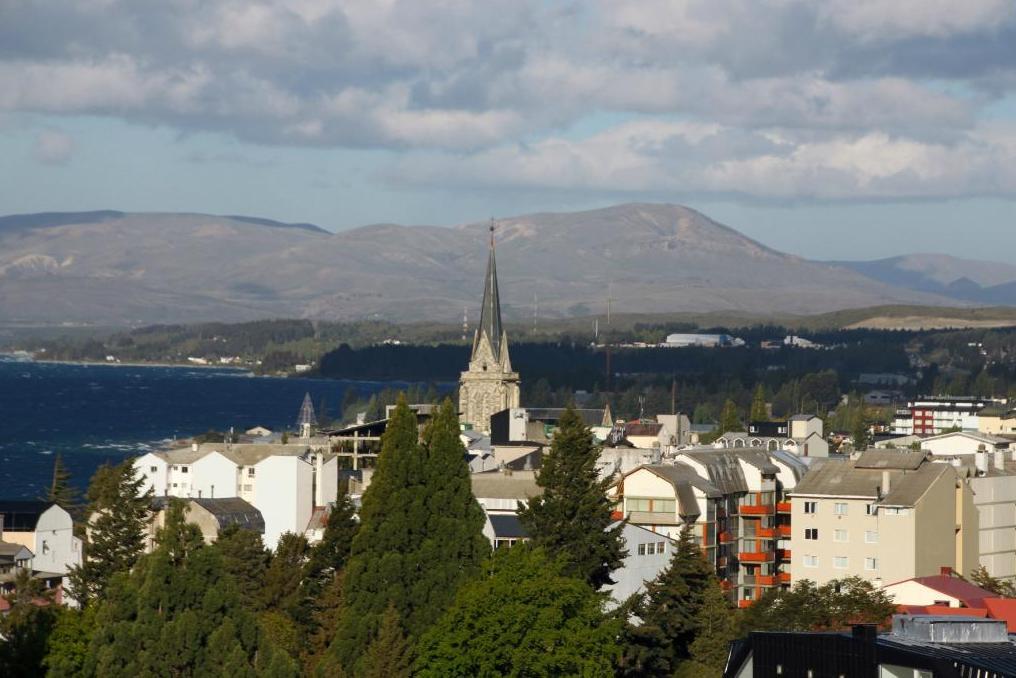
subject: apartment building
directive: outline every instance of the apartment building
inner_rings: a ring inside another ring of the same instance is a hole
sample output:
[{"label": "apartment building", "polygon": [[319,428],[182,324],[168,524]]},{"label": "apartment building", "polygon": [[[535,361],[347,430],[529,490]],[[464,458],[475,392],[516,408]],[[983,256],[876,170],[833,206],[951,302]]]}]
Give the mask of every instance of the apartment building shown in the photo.
[{"label": "apartment building", "polygon": [[722,586],[739,605],[746,606],[759,597],[766,589],[789,584],[790,530],[790,505],[785,499],[786,492],[795,486],[806,470],[805,465],[792,454],[781,451],[700,448],[681,452],[670,462],[643,466],[621,477],[608,491],[617,504],[617,516],[657,533],[677,538],[686,525],[692,527],[694,537],[708,560],[715,565]]},{"label": "apartment building", "polygon": [[791,569],[793,581],[808,579],[820,584],[848,576],[858,576],[880,585],[938,573],[943,566],[967,575],[978,565],[978,516],[973,491],[951,464],[930,462],[924,451],[867,450],[854,459],[818,461],[791,493],[792,556]]},{"label": "apartment building", "polygon": [[898,409],[895,414],[892,430],[893,435],[916,435],[927,436],[939,434],[948,429],[958,428],[962,430],[975,431],[979,430],[979,412],[987,407],[1004,405],[1006,401],[1001,399],[970,397],[922,397],[907,403],[906,407]]},{"label": "apartment building", "polygon": [[304,440],[294,444],[238,444],[206,443],[165,451],[147,453],[134,461],[135,468],[144,481],[141,492],[151,489],[156,497],[175,497],[187,499],[240,498],[254,506],[264,517],[264,539],[268,548],[274,548],[283,532],[305,533],[315,508],[336,501],[338,489],[338,459],[327,450],[327,445],[313,445]]},{"label": "apartment building", "polygon": [[750,422],[746,432],[730,432],[718,437],[712,446],[716,448],[744,448],[770,450],[784,450],[802,457],[829,457],[829,445],[823,434],[823,421],[814,415],[796,415],[785,421]]}]

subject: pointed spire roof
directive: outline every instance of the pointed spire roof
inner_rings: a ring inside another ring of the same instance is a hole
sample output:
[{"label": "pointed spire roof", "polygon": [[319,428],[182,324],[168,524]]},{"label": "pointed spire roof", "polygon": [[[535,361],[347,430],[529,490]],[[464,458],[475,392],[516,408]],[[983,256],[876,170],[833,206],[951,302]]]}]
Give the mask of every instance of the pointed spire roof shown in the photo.
[{"label": "pointed spire roof", "polygon": [[496,269],[494,237],[494,224],[492,220],[490,228],[490,237],[489,256],[478,331],[478,335],[486,334],[493,350],[496,359],[501,360],[501,348],[503,333]]},{"label": "pointed spire roof", "polygon": [[314,409],[311,398],[308,391],[305,395],[298,418],[297,425],[298,429],[305,424],[316,425],[316,418]]}]

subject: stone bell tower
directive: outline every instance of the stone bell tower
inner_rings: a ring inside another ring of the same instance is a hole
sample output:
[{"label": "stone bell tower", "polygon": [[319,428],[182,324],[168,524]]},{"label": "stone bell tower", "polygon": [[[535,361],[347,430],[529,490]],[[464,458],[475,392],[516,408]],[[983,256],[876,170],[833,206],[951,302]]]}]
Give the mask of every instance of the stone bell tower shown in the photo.
[{"label": "stone bell tower", "polygon": [[489,256],[479,326],[475,332],[471,356],[467,370],[461,373],[459,395],[459,408],[461,421],[476,430],[490,433],[490,416],[503,409],[519,407],[520,382],[518,373],[512,371],[509,355],[507,335],[502,326],[496,270],[494,239],[494,226],[491,225]]}]

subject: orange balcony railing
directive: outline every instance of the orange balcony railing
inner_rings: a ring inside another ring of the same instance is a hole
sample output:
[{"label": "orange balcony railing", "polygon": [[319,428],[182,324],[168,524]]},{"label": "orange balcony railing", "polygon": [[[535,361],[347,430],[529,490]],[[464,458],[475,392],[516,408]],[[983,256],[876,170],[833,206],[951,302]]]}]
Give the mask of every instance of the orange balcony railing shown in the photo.
[{"label": "orange balcony railing", "polygon": [[741,505],[739,508],[741,514],[746,516],[759,515],[770,515],[774,513],[774,506],[770,505]]},{"label": "orange balcony railing", "polygon": [[739,600],[738,603],[738,608],[744,609],[750,607],[753,602],[752,600]]},{"label": "orange balcony railing", "polygon": [[792,529],[790,525],[781,525],[777,526],[777,536],[784,537],[790,537],[792,533]]},{"label": "orange balcony railing", "polygon": [[720,543],[725,544],[733,542],[735,539],[731,533],[724,531],[719,534],[718,537]]},{"label": "orange balcony railing", "polygon": [[791,549],[779,549],[777,554],[780,560],[784,560],[788,561],[791,560]]},{"label": "orange balcony railing", "polygon": [[743,562],[749,562],[756,563],[767,562],[773,560],[774,554],[771,552],[741,552],[739,555],[739,560]]},{"label": "orange balcony railing", "polygon": [[781,572],[777,574],[777,581],[782,584],[791,582],[791,574],[788,572]]},{"label": "orange balcony railing", "polygon": [[778,502],[776,506],[778,513],[791,513],[791,502]]},{"label": "orange balcony railing", "polygon": [[776,581],[776,577],[773,575],[758,575],[756,578],[756,584],[763,586],[771,586],[775,585]]},{"label": "orange balcony railing", "polygon": [[771,527],[767,528],[758,528],[756,531],[756,536],[760,538],[774,538],[776,533],[774,528]]}]

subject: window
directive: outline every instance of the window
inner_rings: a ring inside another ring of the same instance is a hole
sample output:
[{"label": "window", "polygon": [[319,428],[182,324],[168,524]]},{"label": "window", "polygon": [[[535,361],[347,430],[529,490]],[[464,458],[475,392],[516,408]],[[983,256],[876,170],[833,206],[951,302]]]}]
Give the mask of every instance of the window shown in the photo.
[{"label": "window", "polygon": [[155,466],[151,466],[150,469],[150,473],[156,473],[157,471],[157,467]]},{"label": "window", "polygon": [[254,477],[255,475],[255,468],[253,467],[248,467],[247,472],[248,477]]},{"label": "window", "polygon": [[813,514],[817,513],[817,502],[813,501],[804,501],[804,514]]},{"label": "window", "polygon": [[631,498],[627,498],[627,507],[628,511],[667,513],[673,514],[676,509],[675,500],[671,499]]},{"label": "window", "polygon": [[805,540],[818,540],[818,528],[805,528]]},{"label": "window", "polygon": [[907,508],[893,507],[883,508],[885,515],[892,516],[903,516],[908,515],[909,510]]},{"label": "window", "polygon": [[655,543],[650,543],[646,545],[646,551],[647,555],[651,555],[655,554]]},{"label": "window", "polygon": [[844,529],[835,529],[834,532],[834,542],[848,542],[848,531]]},{"label": "window", "polygon": [[813,555],[805,555],[803,559],[803,563],[805,567],[814,568],[818,567],[818,557]]},{"label": "window", "polygon": [[869,571],[873,571],[877,569],[877,558],[865,558],[865,562],[864,566],[865,570]]},{"label": "window", "polygon": [[837,569],[846,569],[848,566],[848,558],[843,556],[838,556],[833,558],[833,567]]},{"label": "window", "polygon": [[878,532],[873,530],[865,531],[865,543],[869,543],[874,544],[878,543]]},{"label": "window", "polygon": [[662,541],[657,543],[657,545],[656,550],[657,554],[664,554],[666,551],[665,547],[666,543]]},{"label": "window", "polygon": [[188,473],[188,467],[186,466],[182,466],[180,467],[181,473]]},{"label": "window", "polygon": [[42,553],[44,554],[48,554],[50,550],[49,546],[47,541],[43,540],[42,545]]},{"label": "window", "polygon": [[848,511],[848,504],[844,502],[836,502],[834,505],[834,513],[837,515],[847,515]]},{"label": "window", "polygon": [[877,506],[874,504],[866,504],[866,515],[877,515]]},{"label": "window", "polygon": [[646,545],[644,544],[639,544],[637,549],[638,555],[642,556],[647,554],[646,553]]}]

